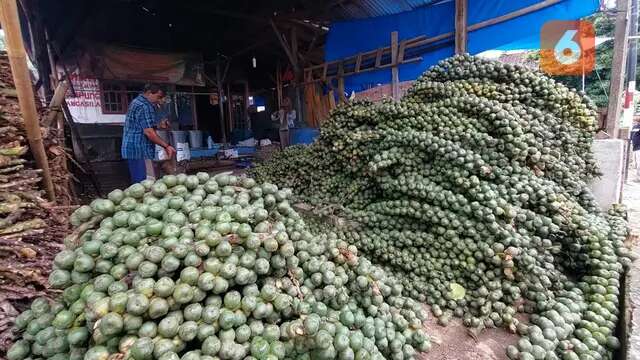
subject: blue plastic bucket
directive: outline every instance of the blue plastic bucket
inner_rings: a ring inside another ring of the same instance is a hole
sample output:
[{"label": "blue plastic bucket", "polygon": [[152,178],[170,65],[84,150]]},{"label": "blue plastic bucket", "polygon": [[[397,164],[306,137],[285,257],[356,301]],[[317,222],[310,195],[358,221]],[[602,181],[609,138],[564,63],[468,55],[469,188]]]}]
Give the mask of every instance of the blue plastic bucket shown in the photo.
[{"label": "blue plastic bucket", "polygon": [[250,155],[255,153],[256,151],[256,147],[252,146],[239,146],[235,147],[238,152],[238,155]]}]

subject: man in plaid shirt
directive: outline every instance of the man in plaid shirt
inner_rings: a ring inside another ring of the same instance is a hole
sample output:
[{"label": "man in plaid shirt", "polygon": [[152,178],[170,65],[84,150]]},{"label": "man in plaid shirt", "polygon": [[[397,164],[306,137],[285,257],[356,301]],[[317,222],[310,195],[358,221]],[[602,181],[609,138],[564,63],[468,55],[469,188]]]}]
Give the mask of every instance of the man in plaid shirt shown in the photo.
[{"label": "man in plaid shirt", "polygon": [[125,121],[121,151],[122,157],[127,160],[132,182],[136,183],[146,179],[146,169],[145,160],[155,158],[155,144],[164,148],[169,159],[176,155],[176,150],[169,144],[159,137],[154,128],[157,124],[156,106],[163,101],[165,94],[162,88],[156,84],[147,84],[144,89],[143,93],[136,97],[130,104]]}]

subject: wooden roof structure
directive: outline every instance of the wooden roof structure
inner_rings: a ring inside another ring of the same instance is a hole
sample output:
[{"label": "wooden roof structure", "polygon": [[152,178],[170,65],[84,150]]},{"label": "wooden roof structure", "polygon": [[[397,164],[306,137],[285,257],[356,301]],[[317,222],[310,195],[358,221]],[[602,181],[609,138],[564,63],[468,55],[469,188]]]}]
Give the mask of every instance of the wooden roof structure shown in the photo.
[{"label": "wooden roof structure", "polygon": [[[158,0],[107,0],[97,1],[75,0],[19,0],[26,44],[31,44],[30,56],[42,65],[37,67],[42,72],[48,63],[59,57],[67,57],[84,44],[100,43],[176,52],[200,52],[206,61],[216,61],[220,55],[231,60],[231,73],[237,71],[243,73],[258,87],[268,87],[273,85],[272,77],[278,63],[291,65],[293,70],[323,63],[323,45],[330,22],[349,19],[384,15],[407,11],[436,2],[435,0],[332,0],[328,1],[306,0],[184,0],[180,1]],[[45,51],[47,43],[52,45],[51,53]],[[253,69],[252,60],[255,56],[258,68]]]}]

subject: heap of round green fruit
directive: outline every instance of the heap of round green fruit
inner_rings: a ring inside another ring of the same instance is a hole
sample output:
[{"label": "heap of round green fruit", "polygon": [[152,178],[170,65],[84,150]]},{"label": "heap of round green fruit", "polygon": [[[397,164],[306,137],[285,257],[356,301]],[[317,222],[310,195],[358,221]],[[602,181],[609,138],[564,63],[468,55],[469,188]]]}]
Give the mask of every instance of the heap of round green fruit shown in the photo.
[{"label": "heap of round green fruit", "polygon": [[74,212],[70,219],[76,230],[65,239],[66,248],[56,255],[49,283],[62,294],[53,300],[38,298],[15,321],[18,338],[7,354],[8,360],[37,359],[133,360],[348,359],[410,359],[430,348],[430,340],[421,327],[426,315],[421,304],[402,295],[402,286],[381,269],[359,255],[355,247],[339,240],[335,233],[313,233],[288,202],[291,192],[268,183],[258,184],[252,179],[225,174],[210,178],[205,172],[194,175],[166,176],[157,181],[147,181],[110,193],[107,199],[98,199]]},{"label": "heap of round green fruit", "polygon": [[[505,327],[522,335],[517,345],[506,349],[510,359],[583,359],[609,359],[619,343],[614,333],[619,319],[620,276],[631,260],[623,242],[628,233],[623,210],[601,211],[587,185],[599,173],[591,149],[596,123],[595,109],[587,98],[541,74],[519,66],[462,55],[443,60],[420,77],[401,101],[355,102],[337,109],[321,130],[320,138],[311,146],[290,148],[253,170],[260,181],[275,181],[294,190],[295,197],[316,206],[316,213],[337,214],[350,221],[338,229],[338,238],[354,246],[401,281],[409,297],[429,303],[443,325],[453,316],[461,317],[466,325],[474,328]],[[527,321],[520,322],[519,312],[530,314]]]}]

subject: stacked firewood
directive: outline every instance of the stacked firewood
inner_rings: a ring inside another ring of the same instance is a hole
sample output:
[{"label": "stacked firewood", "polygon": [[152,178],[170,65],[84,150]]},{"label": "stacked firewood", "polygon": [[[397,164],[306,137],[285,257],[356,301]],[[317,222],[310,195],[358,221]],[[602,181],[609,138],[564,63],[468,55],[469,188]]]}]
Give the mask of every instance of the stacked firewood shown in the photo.
[{"label": "stacked firewood", "polygon": [[11,340],[11,331],[7,331],[12,325],[14,317],[37,296],[46,296],[51,293],[47,286],[47,280],[53,257],[62,247],[62,239],[69,229],[67,221],[68,213],[73,210],[75,200],[70,193],[70,183],[71,175],[67,169],[67,153],[62,135],[56,128],[43,128],[43,137],[56,192],[56,202],[46,200],[41,181],[41,170],[37,169],[30,153],[8,59],[5,53],[0,53],[0,349],[4,348]]}]

